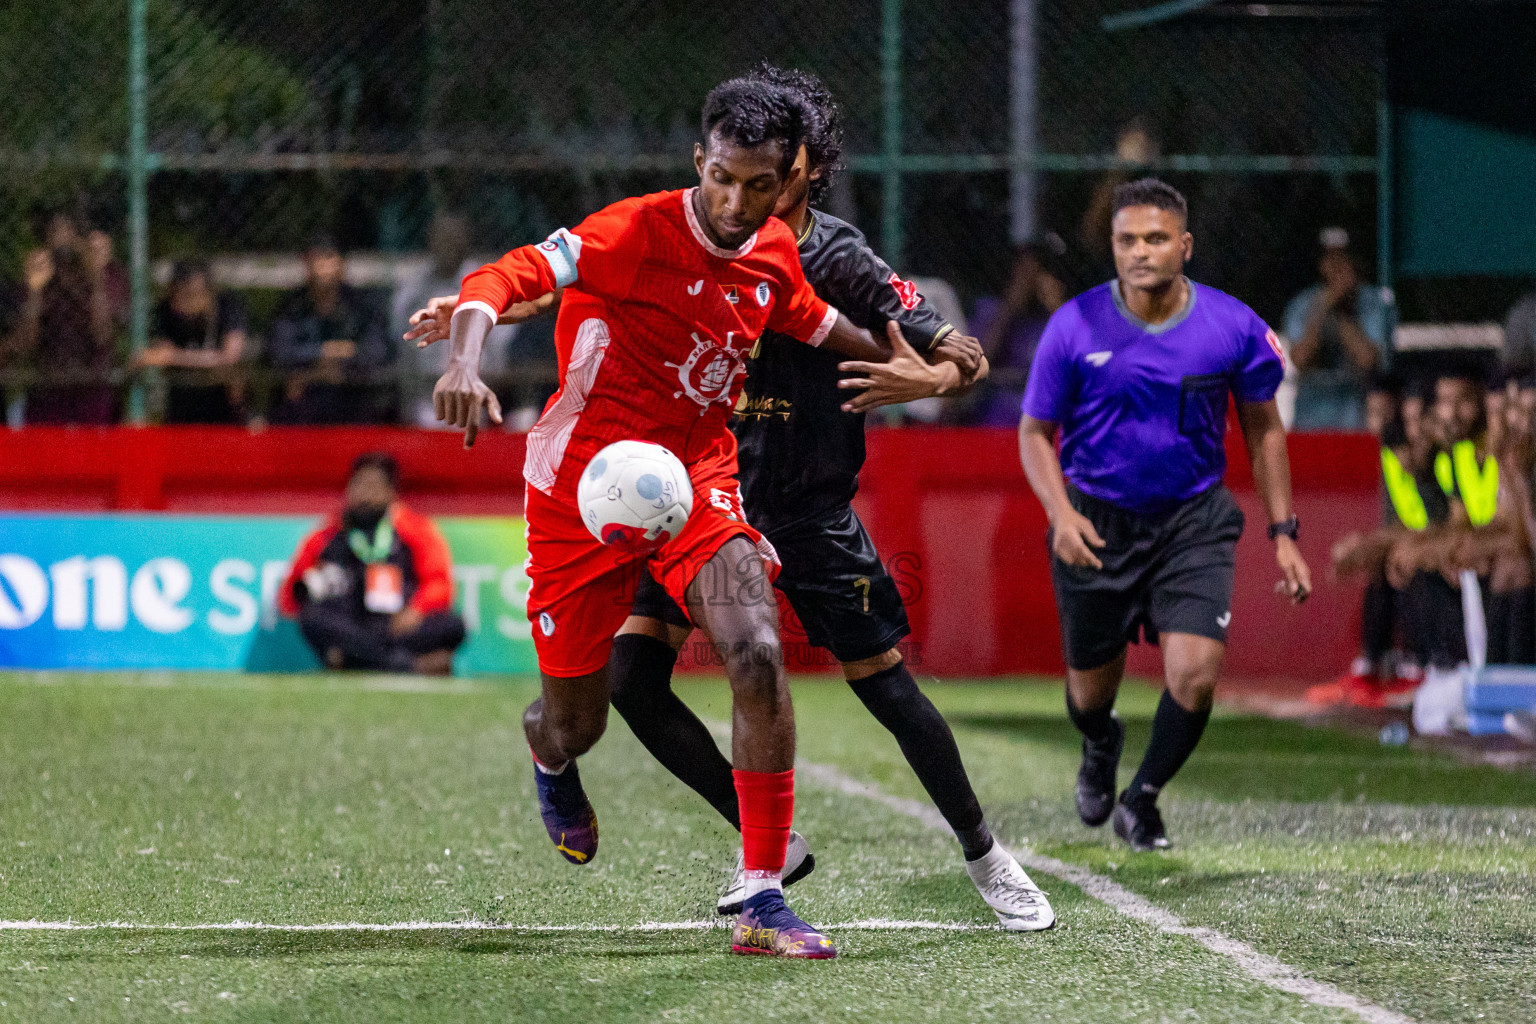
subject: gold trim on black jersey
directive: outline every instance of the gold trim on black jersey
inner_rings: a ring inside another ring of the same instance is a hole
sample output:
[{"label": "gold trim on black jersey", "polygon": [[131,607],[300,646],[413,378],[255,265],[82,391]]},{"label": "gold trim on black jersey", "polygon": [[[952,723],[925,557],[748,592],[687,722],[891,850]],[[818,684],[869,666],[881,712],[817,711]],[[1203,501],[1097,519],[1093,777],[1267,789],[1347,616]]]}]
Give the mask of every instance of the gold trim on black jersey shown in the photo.
[{"label": "gold trim on black jersey", "polygon": [[816,224],[816,220],[814,211],[808,209],[806,223],[805,227],[796,240],[797,248],[803,246],[809,238]]}]

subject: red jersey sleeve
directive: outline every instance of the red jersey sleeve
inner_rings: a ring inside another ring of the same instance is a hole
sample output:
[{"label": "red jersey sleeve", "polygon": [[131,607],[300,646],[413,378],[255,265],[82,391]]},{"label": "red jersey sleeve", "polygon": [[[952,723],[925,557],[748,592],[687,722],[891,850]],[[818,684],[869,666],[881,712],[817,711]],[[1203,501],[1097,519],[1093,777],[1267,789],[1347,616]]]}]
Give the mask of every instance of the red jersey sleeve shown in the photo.
[{"label": "red jersey sleeve", "polygon": [[814,346],[819,346],[831,331],[838,317],[838,311],[818,296],[805,278],[797,250],[791,247],[789,257],[777,263],[783,275],[782,298],[774,303],[767,322],[767,328]]},{"label": "red jersey sleeve", "polygon": [[402,543],[411,553],[417,584],[408,605],[424,615],[448,609],[452,601],[451,556],[446,540],[431,520],[401,505],[396,507],[392,521],[396,534]]},{"label": "red jersey sleeve", "polygon": [[630,289],[645,250],[646,235],[642,203],[629,198],[588,216],[572,230],[561,228],[539,245],[523,246],[470,274],[461,285],[459,309],[477,307],[497,317],[512,303],[532,300],[561,288],[572,287],[609,298],[623,299]]},{"label": "red jersey sleeve", "polygon": [[294,594],[295,587],[305,573],[317,563],[320,555],[337,531],[339,523],[332,517],[304,539],[296,553],[287,576],[276,594],[277,607],[281,614],[290,618],[298,617],[300,606]]}]

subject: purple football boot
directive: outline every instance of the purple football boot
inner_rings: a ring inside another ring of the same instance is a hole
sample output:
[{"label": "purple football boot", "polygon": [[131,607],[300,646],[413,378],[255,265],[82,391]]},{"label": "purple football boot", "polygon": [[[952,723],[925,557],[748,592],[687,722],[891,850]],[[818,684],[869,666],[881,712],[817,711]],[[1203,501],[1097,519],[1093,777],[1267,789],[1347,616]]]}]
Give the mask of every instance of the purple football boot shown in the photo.
[{"label": "purple football boot", "polygon": [[829,939],[799,918],[785,903],[781,891],[768,890],[746,899],[732,934],[732,952],[740,954],[752,954],[813,959],[829,959],[837,956],[837,950]]},{"label": "purple football boot", "polygon": [[549,774],[535,763],[535,779],[541,815],[548,834],[558,851],[571,863],[582,865],[590,862],[598,848],[598,825],[595,813],[581,785],[576,763],[573,758],[559,774]]}]

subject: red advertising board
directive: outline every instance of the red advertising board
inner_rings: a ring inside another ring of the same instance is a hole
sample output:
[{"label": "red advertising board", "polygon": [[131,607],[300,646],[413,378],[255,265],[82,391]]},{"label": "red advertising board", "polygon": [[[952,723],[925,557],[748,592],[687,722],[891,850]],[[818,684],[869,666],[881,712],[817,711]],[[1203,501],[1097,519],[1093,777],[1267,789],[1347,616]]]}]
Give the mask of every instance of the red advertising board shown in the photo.
[{"label": "red advertising board", "polygon": [[[31,428],[0,432],[0,508],[15,510],[122,510],[211,513],[314,513],[334,508],[351,458],[366,450],[386,449],[401,462],[404,491],[414,507],[429,514],[521,514],[523,437],[499,433],[482,434],[474,450],[465,451],[457,434],[390,428],[274,428],[256,433],[237,428]],[[910,656],[919,674],[949,677],[1061,671],[1060,642],[1045,547],[1046,519],[1022,477],[1013,432],[989,429],[922,428],[872,431],[857,506],[908,600],[914,631]],[[1348,664],[1357,642],[1359,587],[1329,581],[1326,571],[1328,548],[1344,532],[1375,526],[1379,514],[1377,449],[1366,435],[1295,435],[1289,441],[1296,503],[1303,526],[1301,543],[1318,583],[1313,599],[1294,609],[1273,593],[1278,578],[1240,437],[1229,435],[1229,484],[1248,516],[1249,527],[1240,547],[1227,675],[1235,679],[1317,680],[1334,676]],[[792,620],[785,629],[792,668],[831,666],[797,641]],[[1156,651],[1133,649],[1133,671],[1156,672]]]}]

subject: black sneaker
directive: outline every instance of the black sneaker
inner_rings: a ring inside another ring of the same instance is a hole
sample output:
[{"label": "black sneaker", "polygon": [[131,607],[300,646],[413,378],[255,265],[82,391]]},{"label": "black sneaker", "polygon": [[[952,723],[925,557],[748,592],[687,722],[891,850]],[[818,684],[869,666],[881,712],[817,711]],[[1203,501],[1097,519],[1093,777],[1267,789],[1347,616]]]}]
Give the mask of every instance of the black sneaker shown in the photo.
[{"label": "black sneaker", "polygon": [[1129,800],[1128,794],[1123,794],[1113,809],[1113,830],[1136,852],[1148,852],[1171,848],[1160,813],[1154,800],[1145,799]]},{"label": "black sneaker", "polygon": [[1100,826],[1109,818],[1114,805],[1117,769],[1123,746],[1125,732],[1124,727],[1117,715],[1111,714],[1112,734],[1098,743],[1084,738],[1082,745],[1083,755],[1076,786],[1076,808],[1083,823],[1092,827]]}]

